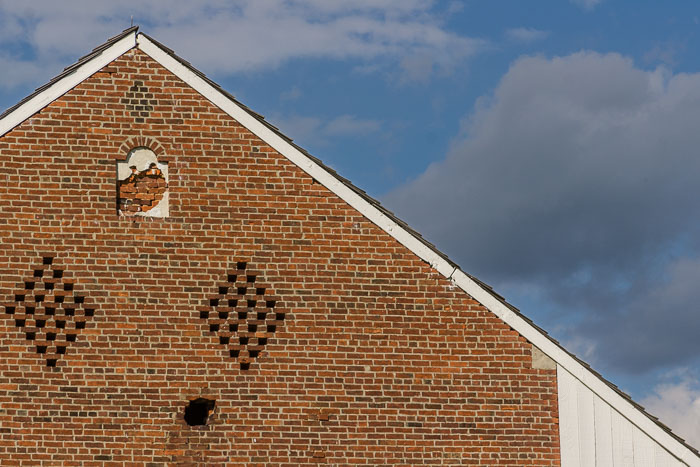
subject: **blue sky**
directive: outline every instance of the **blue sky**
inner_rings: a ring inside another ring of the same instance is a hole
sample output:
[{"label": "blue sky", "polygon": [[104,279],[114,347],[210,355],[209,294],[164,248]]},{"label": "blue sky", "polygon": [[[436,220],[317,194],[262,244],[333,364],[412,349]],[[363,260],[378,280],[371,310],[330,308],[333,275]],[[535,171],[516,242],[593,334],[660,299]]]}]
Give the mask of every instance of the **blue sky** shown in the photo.
[{"label": "blue sky", "polygon": [[700,442],[700,217],[700,53],[700,4],[690,1],[556,0],[362,0],[335,3],[326,0],[250,1],[17,1],[0,0],[0,108],[7,108],[107,38],[129,26],[131,15],[142,30],[175,50],[310,151],[399,214],[464,268],[492,285],[539,324],[697,446]]}]

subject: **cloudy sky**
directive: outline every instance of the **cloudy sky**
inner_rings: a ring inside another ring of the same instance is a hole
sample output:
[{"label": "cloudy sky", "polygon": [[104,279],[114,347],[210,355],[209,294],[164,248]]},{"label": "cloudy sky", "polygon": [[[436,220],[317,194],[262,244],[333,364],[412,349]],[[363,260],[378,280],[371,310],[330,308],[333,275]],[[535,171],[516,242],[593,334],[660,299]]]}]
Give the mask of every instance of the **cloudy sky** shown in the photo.
[{"label": "cloudy sky", "polygon": [[212,1],[0,0],[0,108],[7,108],[83,54],[134,22],[213,78],[316,155],[393,209],[468,271],[494,286],[516,306],[680,433],[700,447],[700,33],[700,3],[635,0],[356,0],[348,3],[324,0]]}]

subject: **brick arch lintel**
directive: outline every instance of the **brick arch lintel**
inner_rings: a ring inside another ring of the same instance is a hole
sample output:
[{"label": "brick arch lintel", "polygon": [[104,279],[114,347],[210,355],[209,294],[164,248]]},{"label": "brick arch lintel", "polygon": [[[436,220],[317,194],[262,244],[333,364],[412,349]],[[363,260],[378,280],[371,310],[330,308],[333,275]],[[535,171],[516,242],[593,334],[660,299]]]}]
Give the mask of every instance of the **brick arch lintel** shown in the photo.
[{"label": "brick arch lintel", "polygon": [[163,145],[154,138],[143,136],[135,136],[130,138],[120,146],[120,150],[124,156],[125,159],[130,151],[139,147],[144,147],[150,149],[156,156],[160,160],[168,161]]}]

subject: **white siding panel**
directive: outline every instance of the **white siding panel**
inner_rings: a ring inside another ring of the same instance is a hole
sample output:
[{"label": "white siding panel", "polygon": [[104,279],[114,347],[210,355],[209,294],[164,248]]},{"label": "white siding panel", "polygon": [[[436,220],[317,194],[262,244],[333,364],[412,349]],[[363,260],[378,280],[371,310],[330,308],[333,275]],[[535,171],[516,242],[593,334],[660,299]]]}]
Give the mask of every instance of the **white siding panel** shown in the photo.
[{"label": "white siding panel", "polygon": [[656,441],[626,418],[561,366],[557,366],[560,435],[562,462],[562,467],[679,467],[688,465],[672,455]]},{"label": "white siding panel", "polygon": [[560,439],[561,449],[561,463],[562,467],[578,467],[580,458],[579,453],[578,415],[577,387],[575,378],[565,370],[557,366],[559,410]]},{"label": "white siding panel", "polygon": [[595,421],[594,398],[594,394],[584,386],[579,383],[576,387],[578,406],[579,445],[580,467],[596,467]]},{"label": "white siding panel", "polygon": [[623,440],[622,426],[626,421],[620,414],[612,410],[611,411],[611,426],[612,440],[613,462],[613,467],[626,467],[624,460],[622,445],[623,446],[622,438]]},{"label": "white siding panel", "polygon": [[596,455],[596,465],[601,466],[614,466],[611,419],[611,407],[600,398],[594,397],[595,419],[595,433]]},{"label": "white siding panel", "polygon": [[655,467],[655,448],[653,440],[646,435],[641,430],[633,428],[634,452],[635,466],[644,467]]}]

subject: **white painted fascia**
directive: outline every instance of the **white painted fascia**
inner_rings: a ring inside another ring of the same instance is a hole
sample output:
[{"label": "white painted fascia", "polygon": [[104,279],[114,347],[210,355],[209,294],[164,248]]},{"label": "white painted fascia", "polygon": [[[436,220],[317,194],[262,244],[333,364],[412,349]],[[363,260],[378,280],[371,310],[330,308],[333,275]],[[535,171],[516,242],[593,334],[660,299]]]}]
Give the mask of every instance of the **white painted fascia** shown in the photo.
[{"label": "white painted fascia", "polygon": [[136,46],[136,30],[104,50],[99,54],[77,68],[70,74],[64,77],[23,104],[0,120],[0,138],[4,135],[85,80],[120,56]]},{"label": "white painted fascia", "polygon": [[433,250],[335,177],[210,84],[140,33],[136,38],[140,49],[241,124],[389,234],[488,309],[564,368],[648,435],[657,441],[674,456],[691,466],[700,466],[700,458],[651,420],[594,374],[529,323],[498,300],[461,270],[453,266]]}]

